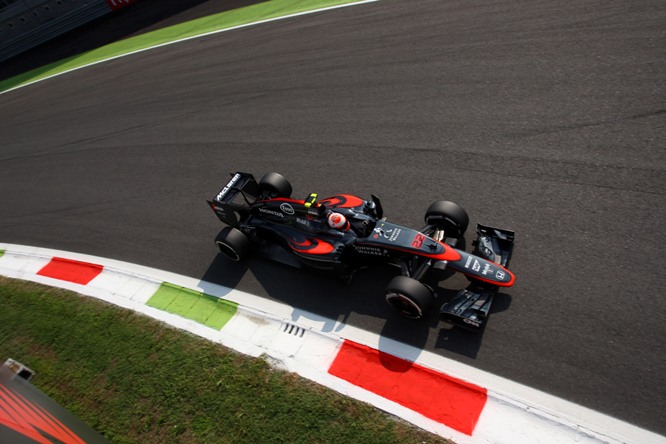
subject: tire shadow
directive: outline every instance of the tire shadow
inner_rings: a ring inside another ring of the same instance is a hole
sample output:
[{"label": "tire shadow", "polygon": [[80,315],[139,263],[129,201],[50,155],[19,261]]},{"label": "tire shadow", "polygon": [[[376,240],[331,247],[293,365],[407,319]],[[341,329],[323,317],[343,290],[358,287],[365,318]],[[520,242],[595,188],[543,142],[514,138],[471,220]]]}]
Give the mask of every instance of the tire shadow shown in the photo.
[{"label": "tire shadow", "polygon": [[[385,301],[384,291],[390,280],[399,273],[395,267],[383,265],[358,270],[350,281],[329,274],[296,268],[256,256],[240,262],[229,261],[224,255],[218,253],[200,280],[236,289],[249,272],[256,280],[255,289],[243,290],[258,293],[265,292],[269,297],[292,307],[292,321],[297,322],[302,318],[323,323],[322,331],[332,333],[340,330],[349,323],[351,314],[355,314],[353,326],[380,334],[378,350],[391,356],[398,353],[406,361],[416,361],[423,350],[443,350],[471,358],[476,358],[485,332],[474,332],[447,324],[439,319],[439,310],[442,304],[450,300],[468,283],[465,278],[452,271],[446,271],[435,275],[426,282],[437,294],[436,300],[423,318],[418,320],[408,319],[401,316]],[[497,293],[490,314],[507,310],[511,304],[511,296],[504,293]],[[373,318],[372,325],[363,325],[363,317]],[[389,358],[385,364],[395,367],[395,362]],[[404,372],[412,365],[404,364]],[[492,322],[491,315],[488,322]]]},{"label": "tire shadow", "polygon": [[[492,323],[492,314],[507,310],[511,304],[511,295],[501,292],[495,295],[485,326],[481,331],[471,331],[461,327],[452,325],[442,321],[441,326],[437,334],[437,338],[435,344],[435,348],[444,350],[474,359],[477,357],[488,323]],[[441,302],[443,303],[457,295],[457,291],[448,290],[447,299]]]}]

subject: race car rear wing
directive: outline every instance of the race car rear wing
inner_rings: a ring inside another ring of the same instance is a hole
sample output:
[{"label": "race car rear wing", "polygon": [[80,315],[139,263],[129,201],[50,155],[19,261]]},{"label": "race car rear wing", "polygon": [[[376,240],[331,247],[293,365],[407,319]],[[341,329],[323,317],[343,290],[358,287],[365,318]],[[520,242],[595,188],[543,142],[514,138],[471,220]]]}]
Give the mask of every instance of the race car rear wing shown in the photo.
[{"label": "race car rear wing", "polygon": [[240,219],[244,218],[249,212],[249,205],[257,199],[258,195],[258,184],[251,173],[236,172],[229,181],[213,199],[207,201],[219,219],[224,223],[232,227],[236,226]]},{"label": "race car rear wing", "polygon": [[[478,332],[483,331],[494,298],[498,291],[498,287],[485,282],[480,282],[473,280],[467,288],[458,292],[456,296],[441,306],[440,311],[440,319],[456,326]],[[484,225],[477,224],[477,239],[474,243],[475,247],[474,254],[508,268],[514,245],[514,232]]]}]

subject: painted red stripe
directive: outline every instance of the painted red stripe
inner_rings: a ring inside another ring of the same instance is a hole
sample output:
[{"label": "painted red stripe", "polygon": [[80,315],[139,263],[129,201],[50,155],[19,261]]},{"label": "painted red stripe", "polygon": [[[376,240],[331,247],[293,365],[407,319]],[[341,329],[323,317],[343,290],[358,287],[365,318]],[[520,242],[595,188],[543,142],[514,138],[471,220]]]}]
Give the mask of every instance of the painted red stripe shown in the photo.
[{"label": "painted red stripe", "polygon": [[[41,431],[55,438],[60,442],[66,444],[85,444],[85,442],[56,418],[38,405],[34,404],[17,393],[13,393],[4,387],[0,385],[0,422],[18,432],[23,434],[40,443],[51,443],[51,440],[47,439],[36,431]],[[6,412],[2,416],[2,410]]]},{"label": "painted red stripe", "polygon": [[21,412],[21,405],[12,400],[9,391],[2,386],[0,386],[0,424],[12,429],[21,434],[32,439],[41,444],[50,444],[50,441],[48,440],[35,429],[29,421],[24,418]]},{"label": "painted red stripe", "polygon": [[408,408],[458,431],[471,436],[487,399],[487,390],[425,367],[350,341],[345,341],[329,369],[329,373]]},{"label": "painted red stripe", "polygon": [[44,276],[85,285],[101,273],[104,266],[62,258],[54,257],[54,258],[36,274]]},{"label": "painted red stripe", "polygon": [[24,436],[29,438],[38,443],[43,444],[52,444],[52,442],[44,437],[36,431],[32,429],[26,429],[19,425],[13,422],[5,421],[0,415],[0,426],[4,426]]},{"label": "painted red stripe", "polygon": [[41,406],[37,404],[32,403],[20,395],[16,394],[22,401],[25,407],[25,418],[30,421],[31,425],[64,443],[71,444],[84,444],[86,443],[75,434],[61,422]]}]

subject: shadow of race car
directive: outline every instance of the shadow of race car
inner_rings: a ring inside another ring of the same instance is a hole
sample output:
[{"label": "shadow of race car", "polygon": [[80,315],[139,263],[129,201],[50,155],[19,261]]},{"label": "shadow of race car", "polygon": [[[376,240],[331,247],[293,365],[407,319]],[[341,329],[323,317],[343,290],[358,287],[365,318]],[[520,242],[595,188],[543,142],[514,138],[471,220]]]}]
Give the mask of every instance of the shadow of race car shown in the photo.
[{"label": "shadow of race car", "polygon": [[453,202],[442,200],[434,201],[425,212],[425,227],[416,230],[388,222],[385,218],[379,198],[373,195],[367,200],[348,194],[341,194],[321,199],[314,192],[302,200],[291,198],[292,186],[283,176],[275,172],[267,173],[257,182],[251,173],[236,172],[218,194],[207,202],[221,221],[227,225],[217,236],[215,241],[221,253],[232,261],[239,261],[254,252],[276,261],[300,268],[323,271],[350,278],[355,270],[379,263],[389,263],[399,268],[400,273],[391,280],[385,291],[385,298],[404,318],[421,319],[437,298],[434,291],[421,281],[432,270],[451,269],[465,274],[470,279],[470,285],[440,307],[440,319],[475,332],[483,329],[494,297],[500,287],[511,287],[516,278],[508,268],[514,244],[514,232],[478,224],[473,254],[456,248],[468,228],[469,219],[465,210]]}]

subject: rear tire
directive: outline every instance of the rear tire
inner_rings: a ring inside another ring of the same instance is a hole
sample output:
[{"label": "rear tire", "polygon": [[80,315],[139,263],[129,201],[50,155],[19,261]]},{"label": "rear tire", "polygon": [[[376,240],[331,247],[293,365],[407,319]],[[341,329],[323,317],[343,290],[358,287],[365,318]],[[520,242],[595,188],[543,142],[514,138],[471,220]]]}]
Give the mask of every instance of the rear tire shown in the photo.
[{"label": "rear tire", "polygon": [[430,289],[420,282],[412,278],[405,276],[396,276],[390,282],[386,290],[386,300],[392,306],[403,316],[412,319],[421,319],[434,302],[434,295]]},{"label": "rear tire", "polygon": [[216,237],[215,242],[222,254],[232,261],[239,261],[247,257],[250,247],[250,239],[242,232],[236,228],[228,227],[224,227]]},{"label": "rear tire", "polygon": [[444,230],[446,237],[451,237],[459,239],[463,237],[469,224],[469,217],[465,210],[457,204],[453,202],[443,200],[439,200],[432,203],[428,208],[425,215],[425,220],[426,224],[431,225]]},{"label": "rear tire", "polygon": [[290,198],[292,191],[292,187],[288,180],[278,173],[274,172],[269,172],[261,178],[258,185],[260,193],[267,192],[273,197],[283,197]]}]

